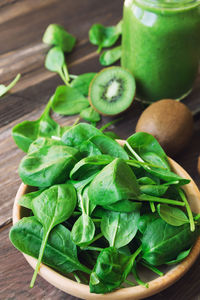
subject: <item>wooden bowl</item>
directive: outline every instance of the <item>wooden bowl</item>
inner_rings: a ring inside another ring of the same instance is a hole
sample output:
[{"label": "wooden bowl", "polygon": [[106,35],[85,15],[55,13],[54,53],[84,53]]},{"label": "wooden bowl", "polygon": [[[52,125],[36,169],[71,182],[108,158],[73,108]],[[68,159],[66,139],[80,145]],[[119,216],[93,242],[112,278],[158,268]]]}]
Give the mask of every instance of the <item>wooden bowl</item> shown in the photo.
[{"label": "wooden bowl", "polygon": [[[158,293],[171,285],[184,275],[196,260],[200,252],[200,236],[196,242],[187,258],[179,264],[169,268],[166,268],[166,274],[153,280],[148,278],[149,282],[149,288],[139,286],[123,288],[111,293],[102,295],[90,293],[88,285],[80,284],[69,278],[61,275],[52,269],[41,263],[39,274],[50,283],[59,289],[74,296],[84,299],[93,299],[98,300],[102,299],[117,300],[123,299],[129,300],[142,299]],[[189,184],[183,187],[186,193],[193,212],[200,213],[200,193],[195,183],[194,182],[184,169],[171,159],[169,159],[172,170],[180,176],[192,180]],[[26,216],[26,210],[17,203],[20,197],[30,191],[30,187],[23,184],[21,184],[16,196],[13,209],[13,225],[24,216]],[[37,260],[30,256],[23,254],[28,263],[34,268],[36,267]]]}]

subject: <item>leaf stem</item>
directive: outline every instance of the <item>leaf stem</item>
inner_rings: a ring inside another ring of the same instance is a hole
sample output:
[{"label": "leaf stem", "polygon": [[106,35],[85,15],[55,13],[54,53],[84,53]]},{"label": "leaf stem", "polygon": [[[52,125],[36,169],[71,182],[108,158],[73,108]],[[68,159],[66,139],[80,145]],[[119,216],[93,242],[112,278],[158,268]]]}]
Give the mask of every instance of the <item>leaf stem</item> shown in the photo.
[{"label": "leaf stem", "polygon": [[30,284],[30,288],[33,288],[35,282],[40,266],[44,252],[46,243],[47,243],[48,237],[51,230],[51,226],[48,231],[43,233],[44,234],[42,242],[40,249],[39,255],[36,267]]},{"label": "leaf stem", "polygon": [[146,263],[142,261],[142,262],[139,263],[148,269],[152,271],[160,276],[163,276],[164,274],[164,273],[157,269],[157,268],[147,264]]},{"label": "leaf stem", "polygon": [[135,195],[133,199],[140,201],[147,201],[163,203],[175,205],[180,206],[185,206],[185,203],[181,202],[182,201],[173,200],[165,198],[161,198],[148,195],[144,194],[140,194],[142,195],[138,195],[136,199]]},{"label": "leaf stem", "polygon": [[62,68],[63,70],[64,75],[68,83],[69,83],[70,79],[69,74],[67,67],[67,66],[65,63]]},{"label": "leaf stem", "polygon": [[1,97],[7,93],[10,89],[14,87],[19,80],[21,76],[21,74],[17,74],[17,75],[11,83],[6,87],[4,92],[0,94],[0,98]]},{"label": "leaf stem", "polygon": [[136,284],[127,279],[126,278],[124,282],[131,286],[136,286]]},{"label": "leaf stem", "polygon": [[72,79],[76,79],[78,76],[77,75],[69,74],[69,78]]},{"label": "leaf stem", "polygon": [[135,152],[127,141],[126,140],[125,144],[129,150],[133,155],[139,162],[145,163],[145,161]]},{"label": "leaf stem", "polygon": [[190,229],[192,232],[195,231],[195,225],[192,212],[186,197],[182,189],[180,188],[178,188],[178,190],[179,194],[185,205],[188,216],[190,223]]},{"label": "leaf stem", "polygon": [[103,132],[104,130],[105,132],[105,128],[106,129],[112,125],[113,125],[118,122],[122,120],[123,120],[122,116],[121,118],[116,119],[102,126],[99,130]]},{"label": "leaf stem", "polygon": [[154,212],[156,211],[154,202],[150,202],[150,206],[152,213],[156,213]]},{"label": "leaf stem", "polygon": [[85,246],[87,247],[79,247],[83,250],[88,250],[101,252],[103,249],[104,248],[90,246]]},{"label": "leaf stem", "polygon": [[102,235],[104,234],[100,233],[96,235],[90,242],[86,244],[87,245],[83,247],[88,247],[90,245],[94,242],[104,236]]},{"label": "leaf stem", "polygon": [[148,283],[143,282],[139,277],[136,269],[136,265],[134,262],[134,265],[132,269],[132,273],[134,277],[134,278],[138,284],[143,286],[147,288],[149,287]]}]

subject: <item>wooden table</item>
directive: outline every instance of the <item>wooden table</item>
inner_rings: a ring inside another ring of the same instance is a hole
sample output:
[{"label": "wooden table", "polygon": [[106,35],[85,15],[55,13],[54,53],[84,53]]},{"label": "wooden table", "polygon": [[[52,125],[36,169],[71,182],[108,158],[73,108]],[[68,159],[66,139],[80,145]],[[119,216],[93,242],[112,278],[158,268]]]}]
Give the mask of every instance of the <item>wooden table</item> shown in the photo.
[{"label": "wooden table", "polygon": [[[78,38],[78,42],[72,54],[66,57],[71,75],[87,72],[97,71],[101,69],[95,47],[88,42],[88,30],[92,24],[97,23],[108,25],[116,24],[122,16],[123,0],[112,1],[104,0],[64,0],[0,0],[0,35],[1,39],[0,50],[0,83],[8,83],[19,71],[23,77],[10,94],[0,99],[0,182],[1,186],[0,193],[0,284],[0,299],[15,299],[19,300],[28,299],[78,299],[60,291],[49,284],[43,279],[38,276],[34,289],[29,289],[29,284],[33,271],[21,254],[11,244],[7,235],[12,225],[12,208],[15,195],[20,183],[20,179],[17,172],[18,165],[24,154],[16,146],[11,137],[11,130],[14,125],[24,120],[34,120],[40,115],[45,105],[57,86],[62,83],[58,76],[44,69],[44,58],[48,47],[41,42],[43,32],[50,23],[62,24],[67,30]],[[152,300],[171,299],[179,299],[183,300],[192,299],[200,299],[200,260],[199,258],[189,272],[178,282],[171,287],[159,294],[150,298]],[[200,187],[199,176],[197,172],[197,158],[200,151],[200,120],[195,120],[195,131],[192,142],[184,151],[175,158],[191,175]],[[112,128],[124,139],[134,132],[136,122],[142,110],[141,104],[135,102],[131,109],[124,115],[124,119]],[[193,110],[200,105],[200,76],[192,93],[184,102]],[[60,123],[72,124],[74,117],[59,118]],[[102,123],[108,122],[111,118],[104,118]]]}]

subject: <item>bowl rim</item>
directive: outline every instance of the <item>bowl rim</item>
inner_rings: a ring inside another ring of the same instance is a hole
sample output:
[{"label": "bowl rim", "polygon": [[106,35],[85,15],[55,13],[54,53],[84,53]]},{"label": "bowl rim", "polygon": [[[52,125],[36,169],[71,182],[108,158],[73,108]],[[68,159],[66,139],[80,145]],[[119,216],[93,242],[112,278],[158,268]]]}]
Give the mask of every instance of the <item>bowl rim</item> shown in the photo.
[{"label": "bowl rim", "polygon": [[[169,271],[163,276],[149,281],[149,288],[138,286],[123,288],[107,294],[98,294],[90,293],[89,286],[81,283],[78,283],[71,279],[60,274],[49,267],[41,263],[40,269],[38,274],[44,278],[47,281],[57,288],[71,295],[84,299],[89,299],[102,300],[106,299],[113,300],[119,299],[130,300],[142,299],[153,295],[165,289],[173,284],[185,274],[193,264],[197,258],[200,253],[200,237],[198,237],[188,257]],[[196,184],[185,170],[177,163],[173,160],[169,158],[169,160],[172,170],[176,172],[178,175],[191,180],[190,183],[184,186],[183,187],[189,199],[196,199],[197,206],[192,210],[200,213],[200,193]],[[14,224],[21,219],[21,207],[18,203],[19,198],[27,192],[28,186],[22,183],[19,188],[16,195],[13,208],[13,224]],[[29,264],[35,269],[37,263],[36,259],[26,254],[22,253]]]}]

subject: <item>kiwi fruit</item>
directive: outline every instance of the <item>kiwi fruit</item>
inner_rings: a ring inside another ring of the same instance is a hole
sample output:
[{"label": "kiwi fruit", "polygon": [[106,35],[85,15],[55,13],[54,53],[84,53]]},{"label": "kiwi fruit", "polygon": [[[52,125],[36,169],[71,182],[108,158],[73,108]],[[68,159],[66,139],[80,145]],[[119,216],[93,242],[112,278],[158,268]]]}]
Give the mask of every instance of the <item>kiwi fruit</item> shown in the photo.
[{"label": "kiwi fruit", "polygon": [[90,85],[89,92],[89,100],[92,107],[98,112],[103,115],[116,115],[126,110],[132,103],[134,99],[136,88],[135,80],[131,73],[125,69],[115,66],[116,67],[105,68],[95,76]]},{"label": "kiwi fruit", "polygon": [[194,123],[192,114],[190,110],[183,103],[176,101],[172,99],[164,99],[159,101],[152,104],[144,110],[139,119],[136,126],[136,132],[140,131],[149,133],[153,135],[157,139],[168,155],[174,155],[184,148],[187,144],[192,136]]}]

